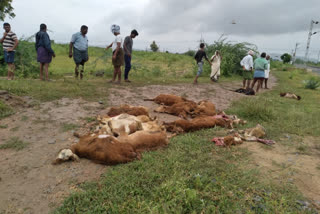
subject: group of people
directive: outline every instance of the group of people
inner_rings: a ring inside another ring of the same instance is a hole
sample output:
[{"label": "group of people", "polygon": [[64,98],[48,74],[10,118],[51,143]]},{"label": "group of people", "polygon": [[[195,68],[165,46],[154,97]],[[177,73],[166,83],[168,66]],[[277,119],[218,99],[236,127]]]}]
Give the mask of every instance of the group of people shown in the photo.
[{"label": "group of people", "polygon": [[[268,83],[269,76],[270,70],[270,56],[268,55],[264,52],[258,58],[253,61],[253,57],[254,53],[251,49],[248,53],[248,55],[243,58],[240,63],[243,69],[243,88],[245,89],[249,89],[249,88],[253,89],[255,84],[258,82],[258,84],[255,92],[258,93],[259,89],[263,87],[263,83],[265,83],[265,89],[268,89],[267,83]],[[251,85],[251,83],[252,79],[253,81]]]},{"label": "group of people", "polygon": [[[125,69],[124,82],[131,82],[129,79],[129,72],[131,69],[131,59],[132,55],[133,39],[140,34],[135,30],[132,30],[130,35],[124,38],[124,42],[120,32],[120,26],[116,25],[111,25],[111,33],[115,36],[114,40],[106,49],[112,48],[112,63],[114,67],[113,79],[109,82],[120,84],[121,80],[121,66],[125,65]],[[254,85],[258,82],[256,93],[263,85],[263,81],[265,84],[265,88],[268,89],[267,85],[270,69],[270,56],[263,52],[260,57],[253,61],[254,52],[250,50],[240,63],[243,68],[243,88],[246,89],[250,88],[253,89]],[[80,27],[80,32],[73,34],[69,46],[69,57],[74,59],[75,65],[75,78],[83,79],[84,67],[85,63],[89,60],[88,49],[88,40],[87,36],[88,31],[88,27],[84,25]],[[48,68],[54,56],[55,58],[55,53],[51,47],[51,41],[47,31],[47,27],[44,23],[40,25],[40,31],[35,35],[36,41],[35,47],[37,52],[37,60],[40,64],[40,79],[49,81],[48,72]],[[14,59],[15,51],[19,43],[19,41],[15,33],[11,31],[11,27],[9,23],[4,23],[3,26],[5,31],[0,41],[2,43],[4,51],[4,59],[8,66],[8,80],[14,79]],[[215,82],[220,78],[220,66],[222,59],[221,53],[217,50],[210,60],[209,60],[205,51],[205,44],[201,42],[200,48],[195,55],[195,59],[198,66],[198,71],[193,83],[197,85],[199,77],[203,71],[204,58],[211,66],[211,72],[210,79]],[[253,81],[251,85],[251,80]]]},{"label": "group of people", "polygon": [[[263,82],[265,84],[265,88],[268,89],[267,85],[270,71],[270,56],[263,52],[260,57],[253,61],[254,52],[251,49],[248,53],[248,55],[243,58],[240,63],[243,69],[243,89],[253,89],[255,84],[258,82],[256,90],[257,93],[263,86]],[[222,59],[221,53],[217,50],[210,60],[209,60],[205,51],[205,44],[201,42],[200,48],[196,53],[194,57],[198,66],[198,71],[193,83],[196,84],[199,82],[197,81],[203,70],[204,58],[211,66],[211,72],[210,79],[215,82],[219,80],[220,74],[220,66]],[[251,80],[253,81],[251,85]]]},{"label": "group of people", "polygon": [[[138,34],[137,30],[132,30],[130,35],[125,38],[124,41],[120,35],[120,26],[116,25],[111,25],[111,32],[115,35],[115,39],[106,49],[112,48],[112,61],[114,68],[114,72],[113,79],[109,82],[121,83],[121,66],[125,65],[125,82],[132,82],[128,79],[131,68],[131,61],[133,45],[133,39],[140,34]],[[74,59],[75,65],[75,78],[83,78],[84,69],[85,63],[89,60],[88,49],[88,40],[87,36],[88,30],[88,26],[82,25],[80,31],[72,35],[69,47],[69,57]],[[40,31],[35,36],[36,41],[35,46],[37,53],[37,60],[40,64],[40,79],[49,81],[48,68],[52,60],[56,56],[51,46],[51,41],[47,32],[47,28],[46,24],[40,24]],[[8,80],[13,80],[15,67],[14,62],[15,51],[18,46],[19,42],[16,34],[11,31],[11,27],[9,23],[4,23],[3,26],[5,31],[2,38],[0,39],[0,43],[2,43],[4,52],[4,59],[8,66]],[[118,78],[117,82],[116,81],[117,76]]]}]

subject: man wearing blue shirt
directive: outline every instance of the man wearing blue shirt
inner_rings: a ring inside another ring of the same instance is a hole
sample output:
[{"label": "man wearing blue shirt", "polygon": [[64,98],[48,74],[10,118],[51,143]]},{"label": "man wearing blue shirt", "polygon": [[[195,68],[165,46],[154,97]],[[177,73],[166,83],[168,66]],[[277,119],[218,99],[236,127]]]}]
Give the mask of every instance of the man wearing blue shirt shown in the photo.
[{"label": "man wearing blue shirt", "polygon": [[73,57],[76,65],[75,70],[75,77],[78,78],[79,74],[79,65],[81,65],[80,72],[80,79],[84,78],[83,77],[84,67],[85,62],[87,62],[89,58],[88,53],[88,39],[86,35],[88,31],[88,27],[84,25],[81,28],[80,32],[73,34],[71,40],[69,47],[69,56],[71,59],[73,55]]}]

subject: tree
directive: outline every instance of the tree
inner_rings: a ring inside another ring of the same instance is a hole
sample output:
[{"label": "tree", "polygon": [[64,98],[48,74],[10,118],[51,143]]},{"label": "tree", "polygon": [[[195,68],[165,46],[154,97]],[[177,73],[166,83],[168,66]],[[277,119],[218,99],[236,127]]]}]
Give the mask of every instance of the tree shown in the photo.
[{"label": "tree", "polygon": [[155,42],[154,40],[151,45],[150,46],[150,47],[153,52],[157,52],[159,49],[159,48]]},{"label": "tree", "polygon": [[283,54],[280,58],[282,59],[283,63],[289,63],[291,61],[292,57],[290,54],[287,53]]},{"label": "tree", "polygon": [[4,20],[7,14],[9,17],[10,18],[14,18],[15,16],[14,12],[13,14],[13,10],[14,8],[10,5],[12,4],[12,0],[0,0],[0,21],[4,21]]}]

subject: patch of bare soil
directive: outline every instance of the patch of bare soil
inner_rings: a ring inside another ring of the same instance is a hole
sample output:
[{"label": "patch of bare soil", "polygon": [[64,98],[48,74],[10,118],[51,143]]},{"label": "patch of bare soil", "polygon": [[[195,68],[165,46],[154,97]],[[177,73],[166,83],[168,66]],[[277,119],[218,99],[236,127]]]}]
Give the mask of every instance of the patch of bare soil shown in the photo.
[{"label": "patch of bare soil", "polygon": [[251,151],[254,159],[254,165],[267,174],[269,178],[285,184],[295,184],[302,193],[308,198],[314,200],[317,205],[320,206],[320,149],[319,142],[320,138],[309,137],[305,137],[302,139],[293,140],[292,136],[287,135],[286,137],[281,139],[280,143],[276,144],[271,147],[256,143],[246,143],[241,146],[244,147]]},{"label": "patch of bare soil", "polygon": [[82,158],[81,163],[68,163],[56,166],[51,165],[57,154],[60,149],[69,147],[70,143],[77,140],[73,135],[73,130],[67,130],[76,126],[85,126],[86,121],[81,118],[96,116],[100,110],[100,104],[96,103],[89,103],[80,99],[75,100],[63,99],[58,101],[45,103],[39,105],[32,108],[24,108],[12,116],[4,119],[0,121],[1,125],[7,125],[8,127],[4,129],[0,129],[0,144],[4,143],[9,139],[14,136],[25,142],[29,143],[26,149],[18,151],[8,149],[0,151],[0,213],[48,213],[51,208],[56,206],[61,203],[62,199],[70,193],[78,184],[87,180],[91,180],[98,179],[101,174],[105,171],[106,166],[95,164]]},{"label": "patch of bare soil", "polygon": [[[25,142],[29,143],[27,147],[19,151],[10,149],[0,150],[0,213],[46,213],[60,205],[63,199],[76,189],[80,183],[97,179],[106,171],[107,167],[82,159],[79,163],[71,162],[56,166],[51,165],[60,149],[68,148],[72,142],[79,140],[73,136],[73,132],[79,127],[86,127],[87,121],[83,118],[94,117],[105,114],[108,109],[101,110],[101,104],[88,102],[81,99],[70,100],[66,98],[56,101],[37,104],[32,100],[26,98],[20,103],[20,98],[3,93],[2,99],[16,110],[15,114],[0,121],[0,144],[3,144],[12,137],[17,137]],[[153,111],[158,105],[152,102],[142,100],[146,98],[153,98],[162,93],[179,95],[195,101],[209,100],[216,104],[218,110],[224,110],[235,100],[245,96],[241,94],[230,91],[241,87],[241,82],[236,83],[224,83],[200,84],[195,86],[191,84],[167,85],[155,85],[139,87],[134,87],[124,83],[120,86],[116,86],[110,91],[108,105],[112,106],[124,104],[137,105],[142,105],[150,108],[151,115],[158,117],[160,121],[172,121],[179,118],[165,114],[154,113]],[[269,84],[271,88],[275,83],[275,78],[271,77]],[[34,103],[30,108],[29,101]]]}]

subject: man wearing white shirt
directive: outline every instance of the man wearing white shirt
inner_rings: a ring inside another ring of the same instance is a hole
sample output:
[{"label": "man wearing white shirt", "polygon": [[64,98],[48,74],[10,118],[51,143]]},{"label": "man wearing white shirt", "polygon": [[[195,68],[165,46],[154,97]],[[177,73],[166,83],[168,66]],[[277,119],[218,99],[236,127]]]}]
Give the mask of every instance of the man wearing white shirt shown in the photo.
[{"label": "man wearing white shirt", "polygon": [[269,89],[267,85],[268,79],[269,79],[270,69],[270,56],[268,55],[267,54],[266,59],[268,62],[268,67],[265,71],[265,82],[264,80],[265,84],[265,89]]},{"label": "man wearing white shirt", "polygon": [[243,88],[245,89],[247,84],[247,88],[250,88],[250,84],[252,79],[253,79],[253,57],[254,53],[251,49],[248,53],[248,55],[243,58],[240,63],[240,64],[243,68]]}]

